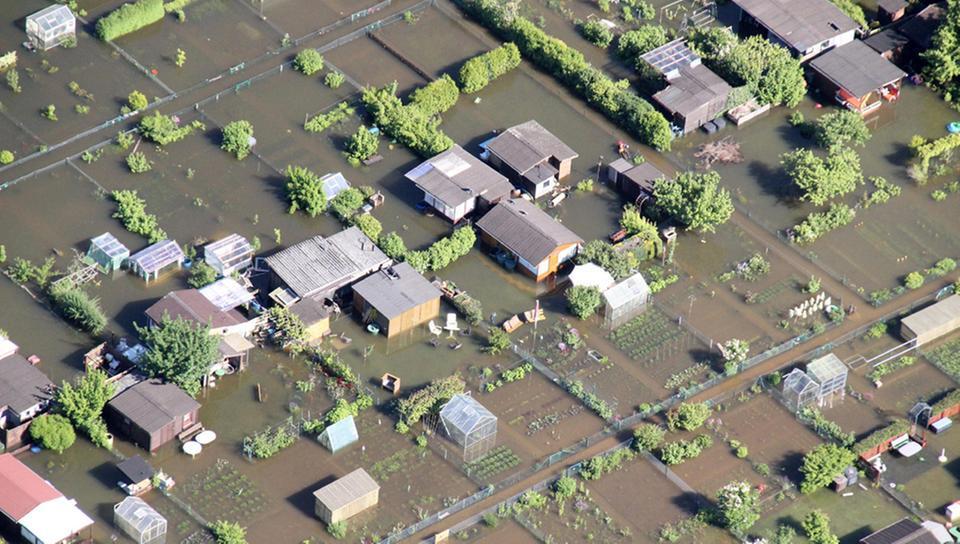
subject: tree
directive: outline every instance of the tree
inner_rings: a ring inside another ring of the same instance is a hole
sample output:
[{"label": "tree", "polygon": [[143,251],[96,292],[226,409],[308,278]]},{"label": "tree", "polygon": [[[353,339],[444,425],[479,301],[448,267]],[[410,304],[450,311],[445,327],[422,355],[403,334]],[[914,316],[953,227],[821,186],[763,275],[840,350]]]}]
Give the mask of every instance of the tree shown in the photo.
[{"label": "tree", "polygon": [[720,520],[724,527],[739,535],[744,534],[759,518],[759,492],[753,488],[748,482],[733,482],[720,489],[717,495],[717,502]]},{"label": "tree", "polygon": [[210,335],[208,326],[194,323],[180,317],[173,321],[165,314],[159,325],[154,327],[134,327],[148,348],[143,358],[143,368],[153,377],[159,377],[176,384],[193,397],[199,392],[202,380],[217,357],[218,342],[217,337]]},{"label": "tree", "polygon": [[956,53],[960,45],[960,3],[956,0],[948,0],[946,9],[946,13],[934,34],[931,46],[920,54],[924,64],[922,73],[925,80],[943,93],[946,100],[955,103],[960,96],[957,92],[959,87],[957,80],[960,75],[960,58]]},{"label": "tree", "polygon": [[808,494],[827,486],[849,466],[853,463],[856,457],[852,451],[834,444],[823,444],[804,455],[803,462],[800,471],[803,475],[803,480],[800,487],[801,493]]},{"label": "tree", "polygon": [[910,289],[917,289],[921,287],[924,283],[924,276],[919,272],[915,271],[907,274],[904,279],[904,286]]},{"label": "tree", "polygon": [[668,428],[672,431],[679,429],[691,431],[700,427],[711,416],[711,409],[707,403],[688,403],[684,402],[677,407],[667,412],[667,422]]},{"label": "tree", "polygon": [[798,149],[781,155],[781,163],[795,186],[802,192],[801,200],[809,201],[817,205],[825,204],[834,197],[845,195],[855,190],[863,181],[859,157],[851,148],[840,148],[830,151],[825,160],[807,149]]},{"label": "tree", "polygon": [[355,216],[352,222],[357,227],[372,240],[377,241],[382,231],[382,225],[372,214],[360,214]]},{"label": "tree", "polygon": [[182,68],[185,64],[187,57],[185,51],[179,48],[176,50],[176,55],[174,63],[178,68]]},{"label": "tree", "polygon": [[634,61],[644,54],[667,43],[669,39],[664,28],[659,25],[647,24],[621,34],[617,43],[617,53],[623,60]]},{"label": "tree", "polygon": [[254,129],[251,123],[245,120],[237,120],[229,123],[223,128],[222,137],[221,149],[234,154],[238,160],[244,159],[250,152]]},{"label": "tree", "polygon": [[296,56],[293,64],[295,69],[308,76],[311,76],[324,68],[324,57],[316,50],[311,48],[300,51]]},{"label": "tree", "polygon": [[806,516],[802,522],[802,527],[806,536],[811,544],[839,544],[839,540],[831,531],[829,525],[829,518],[822,510],[817,509],[812,511]]},{"label": "tree", "polygon": [[598,19],[590,19],[580,24],[578,28],[580,32],[586,40],[599,47],[604,48],[608,47],[613,40],[613,32]]},{"label": "tree", "polygon": [[373,133],[362,124],[353,135],[346,141],[346,152],[349,158],[355,161],[364,161],[377,153],[379,146],[379,136]]},{"label": "tree", "polygon": [[830,0],[834,5],[863,28],[867,28],[868,26],[863,8],[854,0]]},{"label": "tree", "polygon": [[771,544],[792,544],[797,532],[789,525],[779,525],[776,531],[769,540]]},{"label": "tree", "polygon": [[660,445],[665,435],[665,430],[658,425],[647,423],[643,423],[636,428],[633,433],[634,440],[633,443],[633,448],[638,451],[653,451]]},{"label": "tree", "polygon": [[281,346],[294,352],[298,351],[300,345],[304,343],[307,337],[306,328],[300,317],[287,308],[276,305],[270,308],[267,313],[269,321],[273,324],[277,332],[274,340],[278,342]]},{"label": "tree", "polygon": [[402,260],[408,252],[402,237],[392,230],[391,232],[380,236],[379,245],[380,249],[389,257],[394,260]]},{"label": "tree", "polygon": [[194,288],[200,288],[206,286],[215,282],[218,275],[216,270],[204,261],[197,261],[192,265],[189,277],[187,281],[188,285]]},{"label": "tree", "polygon": [[81,329],[93,335],[99,335],[107,325],[107,319],[100,305],[100,299],[91,296],[80,287],[64,283],[52,288],[49,292],[51,300],[66,319]]},{"label": "tree", "polygon": [[79,429],[86,430],[97,420],[101,419],[104,407],[113,395],[115,391],[115,385],[107,381],[107,375],[101,370],[92,370],[77,378],[73,383],[64,381],[57,393],[55,399],[57,411],[65,416]]},{"label": "tree", "polygon": [[655,180],[654,193],[657,207],[684,225],[689,230],[697,230],[703,232],[713,232],[716,226],[725,223],[731,216],[734,210],[730,193],[720,186],[720,174],[714,171],[702,172],[682,172],[674,181],[663,179]]},{"label": "tree", "polygon": [[484,350],[493,355],[497,355],[504,350],[509,348],[512,343],[508,333],[506,333],[501,327],[494,327],[489,330],[488,345]]},{"label": "tree", "polygon": [[520,53],[515,44],[508,42],[488,52],[469,59],[461,68],[458,76],[463,93],[475,93],[481,90],[494,80],[517,67],[521,61]]},{"label": "tree", "polygon": [[149,103],[147,98],[142,92],[135,90],[130,92],[127,98],[127,103],[131,110],[138,111],[145,109]]},{"label": "tree", "polygon": [[599,289],[594,286],[575,286],[567,289],[566,294],[567,303],[571,313],[580,319],[584,320],[594,315],[601,304],[601,294]]},{"label": "tree", "polygon": [[9,150],[4,149],[0,151],[0,165],[6,165],[11,163],[15,160],[15,156],[13,152]]},{"label": "tree", "polygon": [[10,68],[6,73],[5,77],[7,86],[12,92],[17,93],[22,92],[22,88],[19,81],[19,72],[14,68]]},{"label": "tree", "polygon": [[246,535],[246,529],[242,527],[237,523],[222,520],[218,520],[209,527],[216,539],[217,544],[247,544]]},{"label": "tree", "polygon": [[801,64],[786,48],[774,44],[760,36],[752,36],[734,46],[715,63],[711,63],[716,70],[737,86],[743,84],[747,85],[760,102],[776,105],[784,104],[791,108],[795,107],[805,95],[806,85]]},{"label": "tree", "polygon": [[358,210],[362,207],[365,199],[362,192],[358,188],[351,187],[340,192],[329,203],[330,210],[342,221],[348,221],[353,215]]},{"label": "tree", "polygon": [[29,430],[31,438],[37,442],[42,448],[51,450],[60,453],[72,446],[76,438],[75,432],[68,419],[62,416],[53,414],[44,414],[34,419],[30,425]]},{"label": "tree", "polygon": [[737,36],[731,32],[728,27],[716,26],[711,25],[709,26],[695,26],[689,33],[687,43],[690,48],[700,56],[708,61],[715,61],[726,56],[738,42]]},{"label": "tree", "polygon": [[737,339],[731,339],[724,342],[722,346],[722,350],[725,362],[732,363],[741,363],[746,360],[750,346],[748,341]]},{"label": "tree", "polygon": [[288,211],[293,214],[298,210],[302,210],[313,218],[327,210],[327,199],[322,187],[321,177],[305,167],[287,165],[285,189],[290,205]]},{"label": "tree", "polygon": [[814,123],[814,139],[819,146],[831,150],[850,144],[864,146],[871,136],[870,130],[859,113],[848,110],[842,110],[823,115]]}]

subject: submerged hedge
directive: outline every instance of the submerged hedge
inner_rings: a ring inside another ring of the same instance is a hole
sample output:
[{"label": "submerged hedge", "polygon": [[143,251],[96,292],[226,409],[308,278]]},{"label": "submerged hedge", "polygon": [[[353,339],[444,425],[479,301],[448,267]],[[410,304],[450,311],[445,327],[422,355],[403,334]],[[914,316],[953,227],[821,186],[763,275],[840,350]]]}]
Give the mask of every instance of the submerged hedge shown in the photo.
[{"label": "submerged hedge", "polygon": [[648,102],[629,90],[629,83],[625,80],[615,82],[588,63],[581,52],[568,46],[565,42],[549,35],[526,18],[508,14],[497,0],[456,0],[457,4],[469,15],[507,40],[514,42],[522,54],[537,66],[580,95],[593,107],[618,124],[642,142],[658,150],[669,150],[673,135],[668,120]]},{"label": "submerged hedge", "polygon": [[144,27],[161,20],[164,16],[165,12],[162,0],[138,0],[132,3],[125,4],[99,19],[96,25],[96,31],[99,38],[104,41],[112,41],[120,37],[134,32]]}]

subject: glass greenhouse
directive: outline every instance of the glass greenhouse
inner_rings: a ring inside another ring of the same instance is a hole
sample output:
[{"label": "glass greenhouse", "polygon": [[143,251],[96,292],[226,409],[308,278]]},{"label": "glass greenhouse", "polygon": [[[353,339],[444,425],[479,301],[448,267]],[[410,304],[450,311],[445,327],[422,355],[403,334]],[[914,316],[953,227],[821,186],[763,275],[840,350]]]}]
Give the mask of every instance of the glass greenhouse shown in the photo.
[{"label": "glass greenhouse", "polygon": [[834,394],[839,394],[840,398],[844,398],[848,371],[847,367],[833,352],[810,362],[807,366],[806,371],[809,376],[819,384],[818,404],[822,406],[825,400],[830,399]]},{"label": "glass greenhouse", "polygon": [[137,497],[128,497],[114,506],[114,522],[117,527],[139,544],[163,544],[166,538],[167,528],[167,520],[144,501]]},{"label": "glass greenhouse", "polygon": [[460,394],[453,397],[442,409],[440,413],[440,420],[448,437],[463,448],[463,461],[469,463],[481,458],[493,448],[496,442],[497,424],[497,417],[468,394]]},{"label": "glass greenhouse", "polygon": [[784,401],[787,407],[794,412],[798,412],[803,408],[808,406],[819,399],[820,385],[807,374],[807,373],[800,369],[794,369],[783,379],[783,391]]}]

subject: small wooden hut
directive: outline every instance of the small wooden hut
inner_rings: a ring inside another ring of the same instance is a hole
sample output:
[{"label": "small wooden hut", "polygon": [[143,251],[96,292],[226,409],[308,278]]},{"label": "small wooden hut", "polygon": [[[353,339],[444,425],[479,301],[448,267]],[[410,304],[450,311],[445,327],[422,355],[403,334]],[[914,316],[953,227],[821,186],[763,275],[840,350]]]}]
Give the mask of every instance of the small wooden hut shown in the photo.
[{"label": "small wooden hut", "polygon": [[378,504],[380,487],[362,467],[357,469],[314,492],[315,501],[315,512],[318,517],[328,524],[340,522],[358,514]]}]

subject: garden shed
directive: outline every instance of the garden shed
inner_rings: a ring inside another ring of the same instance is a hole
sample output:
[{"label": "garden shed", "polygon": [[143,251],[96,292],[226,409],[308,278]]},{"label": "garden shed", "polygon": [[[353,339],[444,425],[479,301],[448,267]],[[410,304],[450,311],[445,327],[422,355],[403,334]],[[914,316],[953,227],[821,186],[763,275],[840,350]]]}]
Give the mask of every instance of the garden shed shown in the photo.
[{"label": "garden shed", "polygon": [[76,18],[70,8],[61,4],[55,4],[26,17],[26,31],[30,43],[37,49],[45,51],[60,45],[67,40],[76,40]]},{"label": "garden shed", "polygon": [[414,328],[438,316],[442,292],[407,263],[401,263],[370,275],[353,286],[354,306],[364,323],[376,322],[389,338]]},{"label": "garden shed", "polygon": [[604,291],[602,295],[604,304],[601,310],[604,328],[611,330],[617,328],[645,311],[651,294],[650,288],[640,272],[637,272]]},{"label": "garden shed", "polygon": [[801,369],[795,369],[786,375],[783,382],[783,394],[784,402],[790,410],[797,412],[815,402],[819,397],[820,385]]},{"label": "garden shed", "polygon": [[380,487],[372,477],[362,468],[357,469],[314,492],[315,501],[315,512],[318,517],[328,524],[340,522],[360,513],[378,504]]},{"label": "garden shed", "polygon": [[901,336],[906,340],[916,340],[916,347],[921,346],[960,328],[960,295],[953,295],[945,299],[906,317],[901,320]]},{"label": "garden shed", "polygon": [[147,503],[138,497],[128,497],[114,506],[114,524],[135,541],[139,544],[162,544],[166,541],[167,525],[167,520]]},{"label": "garden shed", "polygon": [[820,386],[817,398],[818,404],[822,406],[823,402],[837,393],[842,400],[845,394],[845,388],[847,380],[848,368],[836,355],[830,353],[812,361],[807,365],[806,374]]},{"label": "garden shed", "polygon": [[469,394],[458,394],[445,404],[440,413],[440,419],[446,433],[452,440],[463,448],[463,460],[468,463],[478,460],[487,454],[494,446],[496,442],[497,426],[497,417],[488,410]]},{"label": "garden shed", "polygon": [[225,277],[242,271],[252,265],[253,248],[248,240],[242,236],[234,233],[224,238],[208,244],[204,248],[204,260],[209,265],[220,275]]},{"label": "garden shed", "polygon": [[130,256],[130,250],[124,245],[111,233],[107,232],[92,239],[87,253],[87,257],[98,265],[101,270],[106,273],[112,272],[118,270],[122,267],[124,260]]},{"label": "garden shed", "polygon": [[318,437],[319,442],[334,454],[340,450],[358,441],[359,437],[353,416],[349,416],[327,427],[324,430]]},{"label": "garden shed", "polygon": [[164,240],[151,245],[129,257],[128,261],[131,271],[146,281],[158,279],[160,272],[174,266],[178,268],[182,266],[185,256],[177,242],[172,240]]},{"label": "garden shed", "polygon": [[152,478],[154,474],[154,470],[140,455],[135,455],[117,464],[117,468],[123,478],[118,483],[120,487],[130,495],[137,496],[148,491],[152,488]]}]

